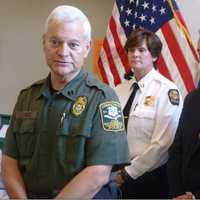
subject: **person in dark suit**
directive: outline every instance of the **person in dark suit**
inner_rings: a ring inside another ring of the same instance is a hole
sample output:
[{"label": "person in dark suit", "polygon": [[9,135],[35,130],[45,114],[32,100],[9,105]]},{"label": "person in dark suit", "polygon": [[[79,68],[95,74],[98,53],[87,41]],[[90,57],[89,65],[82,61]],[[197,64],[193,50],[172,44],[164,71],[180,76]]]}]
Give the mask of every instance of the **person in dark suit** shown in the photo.
[{"label": "person in dark suit", "polygon": [[200,108],[199,104],[200,100],[200,90],[198,88],[186,96],[182,112],[174,141],[172,145],[169,150],[168,171],[170,191],[173,198],[182,199],[191,199],[195,196],[196,198],[200,198],[200,175],[199,171],[200,167],[200,125],[199,121],[200,113]]}]

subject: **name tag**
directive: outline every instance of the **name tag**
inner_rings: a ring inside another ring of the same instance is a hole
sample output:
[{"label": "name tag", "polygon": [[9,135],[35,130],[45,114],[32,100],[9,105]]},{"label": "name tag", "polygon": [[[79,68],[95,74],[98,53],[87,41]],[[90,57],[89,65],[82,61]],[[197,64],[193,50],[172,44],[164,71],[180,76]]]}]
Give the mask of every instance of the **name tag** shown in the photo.
[{"label": "name tag", "polygon": [[37,115],[37,112],[35,111],[16,111],[14,114],[14,118],[17,119],[35,119]]}]

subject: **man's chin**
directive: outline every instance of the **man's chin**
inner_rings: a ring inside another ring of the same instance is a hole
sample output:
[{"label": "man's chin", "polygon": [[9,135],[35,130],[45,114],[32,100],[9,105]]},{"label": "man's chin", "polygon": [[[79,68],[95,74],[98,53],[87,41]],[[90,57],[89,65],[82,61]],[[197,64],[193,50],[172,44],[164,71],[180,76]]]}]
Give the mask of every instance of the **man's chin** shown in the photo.
[{"label": "man's chin", "polygon": [[60,72],[57,73],[57,77],[58,76],[63,79],[71,79],[72,77],[72,79],[80,72],[76,70],[70,70],[66,71],[67,70]]},{"label": "man's chin", "polygon": [[58,67],[56,71],[55,71],[58,75],[62,76],[71,75],[69,74],[73,73],[74,70],[70,67],[64,67],[66,68],[61,67],[59,69]]}]

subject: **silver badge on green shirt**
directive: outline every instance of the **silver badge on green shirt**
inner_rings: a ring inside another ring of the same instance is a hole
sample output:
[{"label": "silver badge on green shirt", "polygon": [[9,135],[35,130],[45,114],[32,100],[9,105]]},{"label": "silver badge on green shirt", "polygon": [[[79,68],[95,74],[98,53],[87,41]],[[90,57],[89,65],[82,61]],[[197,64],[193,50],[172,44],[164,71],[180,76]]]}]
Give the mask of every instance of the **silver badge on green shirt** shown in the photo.
[{"label": "silver badge on green shirt", "polygon": [[124,124],[122,112],[121,107],[119,103],[114,101],[109,101],[101,104],[100,105],[99,109],[100,109],[102,125],[104,130],[108,131],[112,131],[116,132],[124,130]]}]

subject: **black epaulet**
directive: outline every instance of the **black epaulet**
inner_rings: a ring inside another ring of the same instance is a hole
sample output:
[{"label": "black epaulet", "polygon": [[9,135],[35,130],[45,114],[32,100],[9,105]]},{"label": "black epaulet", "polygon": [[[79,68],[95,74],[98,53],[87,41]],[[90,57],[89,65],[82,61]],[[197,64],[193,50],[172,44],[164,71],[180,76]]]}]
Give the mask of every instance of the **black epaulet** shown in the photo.
[{"label": "black epaulet", "polygon": [[134,75],[133,71],[130,70],[130,71],[124,74],[124,78],[127,80],[131,80],[132,79]]}]

